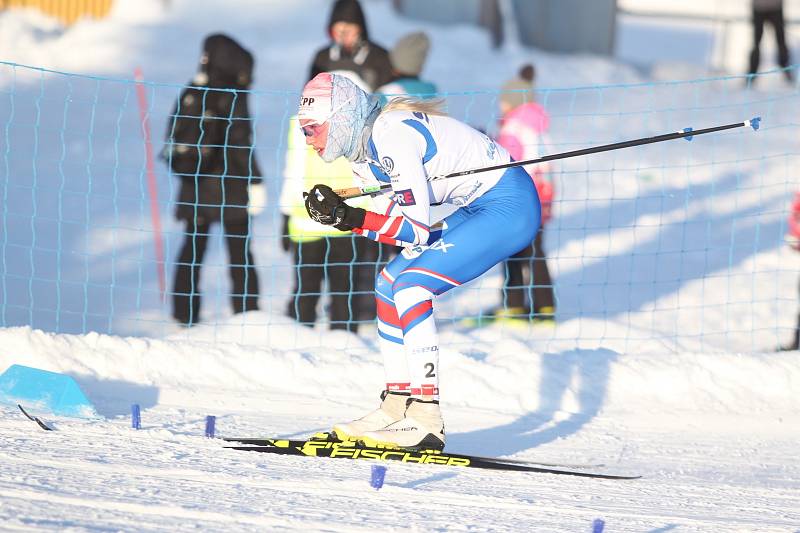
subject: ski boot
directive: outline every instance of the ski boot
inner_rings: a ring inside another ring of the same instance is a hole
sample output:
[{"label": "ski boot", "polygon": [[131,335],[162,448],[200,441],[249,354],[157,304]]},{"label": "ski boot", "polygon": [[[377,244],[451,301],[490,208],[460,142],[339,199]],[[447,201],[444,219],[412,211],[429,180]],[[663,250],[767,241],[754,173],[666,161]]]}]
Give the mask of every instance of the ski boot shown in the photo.
[{"label": "ski boot", "polygon": [[425,450],[439,452],[444,449],[445,439],[444,426],[438,401],[425,401],[414,398],[408,398],[405,417],[381,429],[364,432],[359,441],[368,446],[390,448],[401,448],[418,451]]},{"label": "ski boot", "polygon": [[507,327],[517,329],[527,329],[529,325],[530,311],[523,307],[510,307],[497,309],[493,316],[493,323]]},{"label": "ski boot", "polygon": [[335,424],[329,434],[329,440],[336,440],[344,442],[352,442],[361,437],[364,432],[382,429],[391,424],[403,418],[406,407],[406,402],[409,398],[409,394],[384,390],[381,394],[382,403],[379,408],[356,420],[349,422]]},{"label": "ski boot", "polygon": [[539,309],[533,311],[524,307],[513,307],[497,310],[494,315],[494,323],[517,329],[526,329],[530,326],[535,327],[555,327],[554,307],[550,306],[544,306]]},{"label": "ski boot", "polygon": [[550,306],[544,306],[537,310],[536,310],[530,320],[533,326],[556,327],[554,308]]}]

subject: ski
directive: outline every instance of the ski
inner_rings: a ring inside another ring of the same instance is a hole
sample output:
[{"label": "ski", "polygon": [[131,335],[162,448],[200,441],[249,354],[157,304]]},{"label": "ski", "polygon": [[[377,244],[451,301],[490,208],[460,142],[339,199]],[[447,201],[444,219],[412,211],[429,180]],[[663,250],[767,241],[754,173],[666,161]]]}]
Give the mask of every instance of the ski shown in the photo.
[{"label": "ski", "polygon": [[[518,462],[510,462],[502,459],[449,453],[372,447],[348,443],[319,440],[276,440],[271,441],[271,445],[261,445],[245,444],[238,446],[226,446],[227,449],[284,455],[363,460],[397,461],[404,463],[429,464],[509,471],[543,473],[591,478],[623,480],[636,479],[640,477],[573,470],[540,466]],[[238,442],[239,438],[231,441]]]},{"label": "ski", "polygon": [[39,418],[31,415],[23,408],[21,404],[17,404],[21,412],[30,420],[36,422],[42,430],[51,431],[54,430]]},{"label": "ski", "polygon": [[[303,447],[308,441],[323,442],[329,442],[341,446],[347,445],[340,440],[314,436],[308,439],[255,438],[223,438],[224,441],[256,446],[295,447]],[[545,462],[527,459],[508,458],[500,457],[488,457],[469,454],[469,457],[479,459],[515,464],[527,464],[548,467],[569,468],[578,469],[601,468],[607,466],[602,463],[585,463],[581,464],[573,463],[563,463]],[[357,446],[353,442],[350,446]]]}]

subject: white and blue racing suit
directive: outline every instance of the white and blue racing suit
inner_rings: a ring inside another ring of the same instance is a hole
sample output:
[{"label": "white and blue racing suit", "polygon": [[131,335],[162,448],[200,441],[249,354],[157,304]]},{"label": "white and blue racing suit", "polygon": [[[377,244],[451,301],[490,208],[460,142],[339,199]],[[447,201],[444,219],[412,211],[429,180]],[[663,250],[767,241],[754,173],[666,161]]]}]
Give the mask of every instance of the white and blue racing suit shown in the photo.
[{"label": "white and blue racing suit", "polygon": [[[534,239],[540,223],[540,204],[533,181],[524,169],[516,167],[430,181],[431,177],[507,163],[511,160],[506,150],[482,133],[451,117],[396,110],[382,113],[375,122],[367,148],[367,160],[353,163],[354,174],[366,184],[391,183],[392,195],[378,213],[367,212],[363,227],[354,231],[377,241],[405,247],[382,271],[376,281],[379,338],[386,371],[387,390],[409,392],[414,396],[438,399],[438,339],[432,311],[433,297],[474,279],[525,247]],[[432,219],[431,204],[450,204],[458,208],[438,228]]]}]

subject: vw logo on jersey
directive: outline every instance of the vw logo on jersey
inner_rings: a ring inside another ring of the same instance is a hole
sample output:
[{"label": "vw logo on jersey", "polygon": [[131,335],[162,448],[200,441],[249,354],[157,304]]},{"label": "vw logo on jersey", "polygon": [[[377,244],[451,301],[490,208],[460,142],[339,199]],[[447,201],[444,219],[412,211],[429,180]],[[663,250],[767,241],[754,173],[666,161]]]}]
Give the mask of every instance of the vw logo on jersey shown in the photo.
[{"label": "vw logo on jersey", "polygon": [[386,156],[381,159],[381,164],[385,173],[389,174],[393,170],[394,164],[394,163],[391,157]]}]

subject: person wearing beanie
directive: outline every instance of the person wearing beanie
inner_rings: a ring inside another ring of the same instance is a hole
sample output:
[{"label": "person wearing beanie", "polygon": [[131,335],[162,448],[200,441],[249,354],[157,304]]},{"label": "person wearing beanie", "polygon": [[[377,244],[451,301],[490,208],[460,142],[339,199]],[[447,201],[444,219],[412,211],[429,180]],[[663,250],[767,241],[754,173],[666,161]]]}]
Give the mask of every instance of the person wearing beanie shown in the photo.
[{"label": "person wearing beanie", "polygon": [[[533,242],[505,262],[505,275],[501,306],[487,315],[478,317],[478,322],[501,321],[506,324],[554,324],[555,300],[552,282],[543,245],[543,228],[551,218],[554,192],[550,162],[524,167],[535,183],[541,205],[542,218],[540,227]],[[508,151],[513,159],[518,161],[539,158],[547,153],[546,149],[550,143],[547,133],[550,118],[544,108],[533,100],[532,91],[535,72],[532,65],[525,65],[520,71],[518,76],[503,85],[499,100],[501,115],[497,142]]]},{"label": "person wearing beanie", "polygon": [[[388,247],[379,243],[362,239],[353,243],[353,235],[316,232],[318,239],[309,239],[307,234],[299,235],[296,231],[305,224],[298,223],[297,216],[291,217],[284,211],[282,225],[282,247],[298,259],[296,283],[289,305],[289,315],[307,325],[312,325],[316,319],[314,288],[324,274],[330,293],[336,293],[336,305],[330,306],[331,329],[344,328],[355,333],[359,323],[373,323],[376,315],[375,303],[371,295],[374,273],[390,253]],[[358,0],[337,0],[332,6],[326,33],[331,42],[314,53],[308,80],[323,72],[351,73],[351,78],[363,84],[365,92],[372,92],[392,78],[390,59],[387,50],[370,40],[365,15]],[[314,170],[315,183],[342,183],[342,162],[333,163],[316,161],[306,167]],[[332,264],[350,256],[347,276],[337,274],[343,270]],[[301,142],[294,152],[305,152],[305,158],[317,157],[310,147],[304,147]],[[293,214],[305,216],[303,209]],[[345,309],[339,305],[344,300]],[[286,179],[295,179],[286,174]]]},{"label": "person wearing beanie", "polygon": [[172,293],[174,318],[182,325],[191,326],[199,322],[201,309],[200,274],[211,225],[221,222],[228,249],[232,290],[231,299],[234,313],[257,310],[259,293],[258,279],[251,247],[253,242],[250,227],[251,217],[263,211],[266,195],[254,149],[253,121],[248,110],[248,90],[252,82],[253,56],[232,38],[222,34],[214,34],[205,39],[198,72],[179,97],[167,126],[165,147],[162,155],[173,174],[181,180],[175,216],[185,224],[185,239],[178,256]]},{"label": "person wearing beanie", "polygon": [[499,98],[501,109],[503,115],[524,104],[532,102],[532,93],[533,87],[531,82],[520,77],[516,77],[504,83],[501,89],[501,93]]},{"label": "person wearing beanie", "polygon": [[[434,298],[479,277],[500,262],[529,245],[538,231],[540,216],[538,194],[531,178],[523,169],[515,166],[470,173],[464,171],[507,165],[512,161],[507,151],[485,135],[442,112],[442,101],[403,97],[381,106],[378,97],[366,93],[345,77],[322,72],[304,86],[297,115],[306,141],[325,162],[345,157],[363,186],[388,185],[374,211],[351,206],[335,191],[324,183],[313,186],[304,198],[307,215],[318,223],[404,248],[375,278],[375,294],[378,311],[378,341],[385,368],[380,407],[358,419],[333,425],[330,437],[342,440],[358,439],[369,445],[441,451],[445,445],[445,431],[440,405],[439,343],[433,307]],[[431,206],[443,204],[454,209],[444,220],[439,220]],[[464,175],[435,180],[431,178],[460,172]]]},{"label": "person wearing beanie", "polygon": [[[279,205],[284,219],[281,242],[283,250],[291,256],[293,267],[291,271],[292,284],[285,314],[305,326],[313,328],[318,320],[317,308],[321,297],[327,292],[329,304],[325,307],[330,330],[344,330],[357,333],[361,324],[374,322],[376,314],[372,288],[382,257],[375,257],[374,250],[379,244],[330,227],[322,225],[309,218],[305,209],[302,193],[317,183],[323,182],[336,189],[352,186],[353,178],[349,162],[342,158],[329,162],[323,161],[313,149],[305,144],[305,139],[297,125],[297,116],[289,120],[282,188]],[[353,71],[335,71],[352,81],[363,90],[369,90],[365,83]],[[368,199],[364,198],[362,202],[353,204],[359,207],[368,207]]]},{"label": "person wearing beanie", "polygon": [[382,103],[393,97],[408,95],[424,98],[433,98],[438,90],[433,83],[420,79],[420,75],[424,66],[430,46],[430,40],[424,32],[415,32],[403,36],[395,45],[389,54],[392,66],[393,80],[389,83],[379,88],[377,92],[382,95]]},{"label": "person wearing beanie", "polygon": [[369,40],[369,36],[364,13],[358,0],[337,0],[333,5],[327,29],[331,43],[316,52],[310,71],[309,80],[320,73],[341,70],[353,71],[367,84],[372,92],[386,83],[392,78],[391,64],[386,49]]}]

